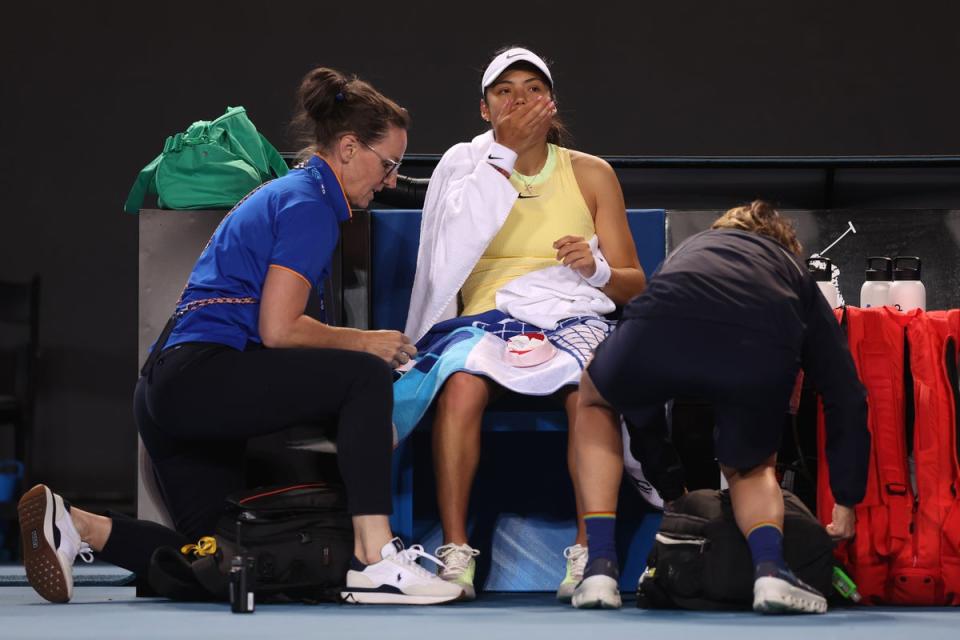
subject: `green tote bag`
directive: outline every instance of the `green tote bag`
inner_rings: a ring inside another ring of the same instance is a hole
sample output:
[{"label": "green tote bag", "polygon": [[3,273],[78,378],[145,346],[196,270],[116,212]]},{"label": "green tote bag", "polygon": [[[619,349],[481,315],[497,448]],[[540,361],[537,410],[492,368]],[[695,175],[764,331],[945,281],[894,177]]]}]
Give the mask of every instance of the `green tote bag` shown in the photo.
[{"label": "green tote bag", "polygon": [[286,163],[274,147],[258,132],[242,107],[228,107],[226,113],[215,120],[194,122],[186,131],[167,138],[162,153],[141,171],[129,193],[124,209],[127,213],[138,213],[147,194],[156,194],[161,209],[229,209],[253,189],[267,180],[285,175],[288,171]]}]

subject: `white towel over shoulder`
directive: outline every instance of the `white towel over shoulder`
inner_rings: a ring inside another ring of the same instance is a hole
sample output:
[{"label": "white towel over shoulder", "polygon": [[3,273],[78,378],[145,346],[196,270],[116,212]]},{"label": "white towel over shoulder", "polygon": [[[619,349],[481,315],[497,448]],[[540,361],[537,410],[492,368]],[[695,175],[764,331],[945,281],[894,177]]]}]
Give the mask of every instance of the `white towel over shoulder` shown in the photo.
[{"label": "white towel over shoulder", "polygon": [[516,189],[490,163],[489,155],[496,155],[494,161],[511,166],[517,156],[512,151],[495,143],[491,130],[466,143],[457,144],[444,154],[431,177],[424,204],[416,271],[405,332],[415,343],[438,321],[456,316],[456,296],[491,241],[501,228],[518,196]]}]

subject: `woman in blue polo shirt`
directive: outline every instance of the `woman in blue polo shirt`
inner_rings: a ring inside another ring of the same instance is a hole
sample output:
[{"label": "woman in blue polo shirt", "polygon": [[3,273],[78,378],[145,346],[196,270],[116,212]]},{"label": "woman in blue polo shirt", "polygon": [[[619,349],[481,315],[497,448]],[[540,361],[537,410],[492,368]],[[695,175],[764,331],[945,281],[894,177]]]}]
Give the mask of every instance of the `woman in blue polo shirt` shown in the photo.
[{"label": "woman in blue polo shirt", "polygon": [[419,546],[407,550],[391,532],[387,516],[391,512],[392,368],[406,363],[417,352],[402,333],[331,327],[304,314],[311,291],[321,292],[339,236],[339,224],[351,217],[351,206],[366,207],[380,188],[393,187],[407,141],[408,113],[368,84],[326,68],[316,68],[301,81],[296,122],[307,135],[313,151],[304,165],[250,193],[225,217],[197,261],[170,322],[158,340],[137,384],[134,406],[139,433],[152,459],[164,500],[175,523],[176,532],[148,522],[98,516],[70,506],[43,484],[32,488],[21,501],[21,526],[27,540],[35,529],[41,542],[26,552],[25,563],[31,583],[48,601],[68,601],[72,592],[72,564],[77,555],[90,549],[144,577],[153,550],[160,546],[178,546],[212,532],[228,494],[243,488],[243,460],[247,439],[294,425],[336,419],[338,423],[338,463],[346,488],[355,531],[355,554],[342,596],[349,601],[430,604],[457,599],[462,590],[418,567]]}]

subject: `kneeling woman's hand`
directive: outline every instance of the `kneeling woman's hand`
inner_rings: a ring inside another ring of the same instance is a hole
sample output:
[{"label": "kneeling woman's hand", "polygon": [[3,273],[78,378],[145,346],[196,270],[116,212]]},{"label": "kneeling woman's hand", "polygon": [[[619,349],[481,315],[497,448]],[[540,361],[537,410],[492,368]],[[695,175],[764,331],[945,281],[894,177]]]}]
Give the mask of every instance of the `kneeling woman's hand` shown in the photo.
[{"label": "kneeling woman's hand", "polygon": [[827,533],[833,538],[840,540],[852,538],[855,534],[856,520],[855,512],[853,508],[837,504],[835,503],[832,514],[832,522],[826,528]]},{"label": "kneeling woman's hand", "polygon": [[288,269],[272,266],[268,271],[261,297],[259,321],[259,331],[264,345],[270,348],[330,348],[345,349],[370,353],[382,359],[394,368],[404,365],[416,355],[417,351],[408,338],[397,330],[377,330],[367,331],[345,327],[332,327],[304,314],[310,292],[310,285],[305,279]]},{"label": "kneeling woman's hand", "polygon": [[418,353],[416,348],[410,341],[408,337],[398,331],[390,330],[371,330],[362,332],[361,343],[362,350],[377,356],[387,362],[393,369],[408,363]]}]

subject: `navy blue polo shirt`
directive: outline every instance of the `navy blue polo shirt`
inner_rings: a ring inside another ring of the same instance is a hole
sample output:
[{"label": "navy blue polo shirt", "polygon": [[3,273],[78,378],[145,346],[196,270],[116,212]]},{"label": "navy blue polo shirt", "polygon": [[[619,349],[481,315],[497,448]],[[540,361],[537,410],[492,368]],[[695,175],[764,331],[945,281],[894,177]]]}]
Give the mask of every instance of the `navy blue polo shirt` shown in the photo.
[{"label": "navy blue polo shirt", "polygon": [[288,270],[302,279],[321,294],[339,236],[339,223],[350,218],[351,211],[338,177],[322,159],[314,155],[304,167],[263,185],[249,194],[222,221],[196,263],[177,310],[193,302],[215,298],[253,298],[256,302],[249,304],[213,304],[195,309],[180,317],[165,346],[188,342],[215,342],[243,350],[248,342],[261,343],[258,324],[261,295],[268,269],[273,266]]}]

